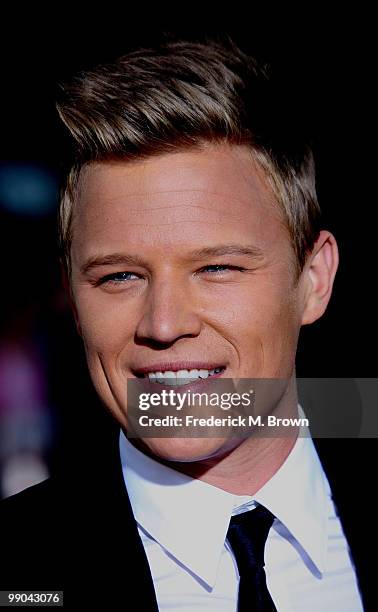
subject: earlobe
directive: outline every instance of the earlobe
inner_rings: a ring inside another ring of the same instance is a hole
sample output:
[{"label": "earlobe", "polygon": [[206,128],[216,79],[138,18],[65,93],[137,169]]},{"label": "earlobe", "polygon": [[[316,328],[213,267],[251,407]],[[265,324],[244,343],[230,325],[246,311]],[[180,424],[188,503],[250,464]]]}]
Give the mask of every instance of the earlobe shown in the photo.
[{"label": "earlobe", "polygon": [[321,317],[326,309],[331,296],[334,280],[338,266],[339,259],[337,243],[333,235],[325,230],[321,231],[306,265],[304,270],[305,282],[305,299],[302,317],[302,325],[309,324],[315,321]]}]

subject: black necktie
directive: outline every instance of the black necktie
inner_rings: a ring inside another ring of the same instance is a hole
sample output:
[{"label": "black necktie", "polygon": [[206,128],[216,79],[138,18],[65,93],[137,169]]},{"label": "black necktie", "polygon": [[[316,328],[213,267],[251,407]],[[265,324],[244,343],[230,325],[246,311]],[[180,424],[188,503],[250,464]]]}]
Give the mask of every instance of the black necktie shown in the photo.
[{"label": "black necktie", "polygon": [[263,506],[258,506],[255,509],[232,517],[228,531],[227,538],[235,556],[240,577],[238,599],[238,612],[278,612],[269,593],[266,583],[266,577],[264,567],[264,549],[269,530],[274,520],[274,516]]}]

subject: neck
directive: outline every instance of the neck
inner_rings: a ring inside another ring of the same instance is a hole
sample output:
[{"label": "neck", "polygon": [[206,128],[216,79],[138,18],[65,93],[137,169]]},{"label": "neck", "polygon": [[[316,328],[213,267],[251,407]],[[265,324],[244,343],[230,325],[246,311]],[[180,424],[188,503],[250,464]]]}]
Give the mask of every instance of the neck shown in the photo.
[{"label": "neck", "polygon": [[219,488],[236,495],[254,495],[278,470],[287,458],[295,443],[296,437],[289,437],[263,438],[252,437],[246,440],[231,452],[219,460],[208,460],[190,463],[172,462],[163,462],[170,467]]},{"label": "neck", "polygon": [[[178,471],[236,495],[254,495],[279,470],[291,451],[298,436],[298,427],[291,427],[289,431],[284,427],[275,430],[270,438],[261,427],[258,431],[221,454],[197,461],[190,462],[170,461],[154,455],[146,448],[139,448],[156,460]],[[289,417],[298,417],[297,393],[294,375],[273,412],[276,416]]]},{"label": "neck", "polygon": [[[298,436],[298,427],[293,427],[288,430],[283,427],[279,427],[270,438],[266,435],[267,430],[262,428],[238,445],[230,452],[219,458],[212,458],[199,462],[179,464],[175,464],[174,468],[194,478],[198,478],[212,485],[237,495],[254,495],[279,470],[291,451]],[[298,403],[295,372],[294,370],[280,399],[271,414],[283,417],[298,417]],[[257,401],[260,396],[259,415],[267,414],[264,405],[267,396],[263,385],[257,395]],[[279,388],[280,384],[265,388],[273,392]]]}]

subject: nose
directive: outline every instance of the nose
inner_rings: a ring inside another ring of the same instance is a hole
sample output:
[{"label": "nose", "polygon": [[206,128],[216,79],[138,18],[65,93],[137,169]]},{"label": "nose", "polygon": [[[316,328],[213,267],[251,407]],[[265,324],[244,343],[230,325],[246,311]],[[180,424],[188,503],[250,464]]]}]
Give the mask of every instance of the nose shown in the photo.
[{"label": "nose", "polygon": [[153,280],[148,291],[136,332],[137,340],[148,340],[158,344],[171,344],[180,338],[185,336],[192,337],[198,336],[201,330],[201,320],[195,302],[188,285],[176,278],[165,278],[158,280]]}]

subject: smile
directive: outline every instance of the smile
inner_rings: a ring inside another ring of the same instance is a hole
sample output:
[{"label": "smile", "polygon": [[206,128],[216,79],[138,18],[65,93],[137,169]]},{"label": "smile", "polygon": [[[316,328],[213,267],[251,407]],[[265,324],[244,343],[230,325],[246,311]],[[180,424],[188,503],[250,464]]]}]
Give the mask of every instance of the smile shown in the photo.
[{"label": "smile", "polygon": [[193,382],[199,379],[205,379],[220,373],[226,368],[220,367],[211,370],[201,369],[182,370],[174,371],[170,370],[162,372],[161,371],[151,372],[144,376],[146,378],[148,377],[150,381],[168,385],[177,386],[185,385],[191,382]]},{"label": "smile", "polygon": [[182,386],[192,384],[203,384],[207,379],[221,377],[228,366],[219,362],[191,361],[169,361],[157,363],[156,362],[148,366],[138,367],[132,368],[132,372],[137,378],[146,380],[150,383],[156,383],[167,386]]}]

